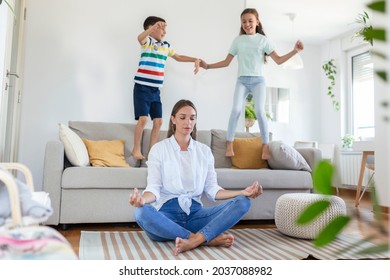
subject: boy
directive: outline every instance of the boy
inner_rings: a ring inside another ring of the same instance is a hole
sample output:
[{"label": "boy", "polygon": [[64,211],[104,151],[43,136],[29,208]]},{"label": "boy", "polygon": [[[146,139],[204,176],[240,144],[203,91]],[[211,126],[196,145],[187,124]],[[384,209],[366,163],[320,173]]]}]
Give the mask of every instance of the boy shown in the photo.
[{"label": "boy", "polygon": [[144,128],[148,121],[149,114],[153,122],[149,149],[158,141],[159,134],[162,123],[162,105],[160,97],[160,88],[163,84],[165,63],[167,58],[171,57],[180,62],[195,62],[195,68],[194,73],[198,73],[200,60],[196,58],[177,54],[171,47],[169,43],[162,40],[166,34],[166,23],[164,19],[155,16],[151,16],[145,19],[143,26],[144,30],[137,38],[141,46],[141,57],[138,69],[134,79],[135,84],[133,93],[135,118],[138,122],[135,131],[134,138],[133,157],[137,160],[142,160],[144,157],[141,152],[141,139]]}]

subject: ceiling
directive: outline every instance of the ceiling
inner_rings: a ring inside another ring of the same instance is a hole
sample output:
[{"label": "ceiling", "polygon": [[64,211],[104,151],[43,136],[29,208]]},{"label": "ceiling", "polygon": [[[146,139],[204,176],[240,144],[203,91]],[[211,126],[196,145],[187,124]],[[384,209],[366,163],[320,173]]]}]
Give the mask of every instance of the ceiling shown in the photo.
[{"label": "ceiling", "polygon": [[[266,35],[275,41],[295,41],[295,39],[300,39],[306,44],[322,44],[328,40],[337,36],[358,28],[356,21],[358,15],[365,11],[370,14],[366,4],[373,1],[367,0],[267,0],[246,0],[247,7],[256,8],[259,14]],[[296,16],[293,22],[286,13],[294,13]]]}]

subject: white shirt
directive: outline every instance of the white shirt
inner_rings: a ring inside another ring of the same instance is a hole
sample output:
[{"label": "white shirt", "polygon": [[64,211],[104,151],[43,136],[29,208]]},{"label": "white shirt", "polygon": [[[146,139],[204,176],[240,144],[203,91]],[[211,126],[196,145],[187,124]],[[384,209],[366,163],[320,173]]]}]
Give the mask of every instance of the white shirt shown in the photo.
[{"label": "white shirt", "polygon": [[[181,209],[188,215],[190,212],[190,207],[193,199],[202,205],[201,198],[203,191],[207,195],[209,199],[215,201],[215,195],[222,188],[218,185],[216,173],[214,167],[214,158],[209,147],[206,145],[196,141],[191,138],[188,149],[191,161],[190,165],[192,170],[185,170],[182,166],[182,157],[180,153],[180,147],[173,135],[171,137],[154,144],[149,153],[147,163],[148,167],[147,186],[144,192],[152,192],[156,197],[156,201],[150,204],[159,210],[165,202],[173,198],[177,198]],[[192,176],[193,186],[192,190],[188,189],[188,186],[184,187],[183,182],[187,184]]]}]

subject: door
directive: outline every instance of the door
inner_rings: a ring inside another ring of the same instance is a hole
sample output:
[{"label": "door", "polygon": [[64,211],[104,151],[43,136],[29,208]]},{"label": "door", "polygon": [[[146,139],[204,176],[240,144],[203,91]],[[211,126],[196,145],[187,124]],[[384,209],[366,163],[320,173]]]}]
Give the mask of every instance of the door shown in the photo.
[{"label": "door", "polygon": [[10,0],[6,1],[13,7],[13,12],[3,1],[0,7],[0,71],[1,75],[0,80],[1,89],[0,108],[0,161],[5,162],[12,162],[17,161],[19,136],[19,122],[21,99],[22,95],[21,88],[21,57],[24,21],[25,17],[24,8],[24,0]]}]

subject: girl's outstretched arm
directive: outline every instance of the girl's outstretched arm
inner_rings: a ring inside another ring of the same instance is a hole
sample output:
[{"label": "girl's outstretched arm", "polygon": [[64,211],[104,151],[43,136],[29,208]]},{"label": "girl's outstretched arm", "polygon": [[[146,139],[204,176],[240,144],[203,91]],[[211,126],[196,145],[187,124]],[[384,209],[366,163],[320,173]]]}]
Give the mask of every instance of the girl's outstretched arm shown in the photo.
[{"label": "girl's outstretched arm", "polygon": [[200,66],[205,69],[210,69],[221,68],[229,66],[234,57],[233,55],[229,54],[228,54],[224,60],[215,63],[209,64],[208,64],[204,61],[201,62]]},{"label": "girl's outstretched arm", "polygon": [[304,46],[302,42],[301,41],[297,41],[295,45],[293,50],[288,53],[284,55],[280,56],[274,50],[270,55],[270,57],[279,65],[285,62],[293,56],[304,49]]}]

